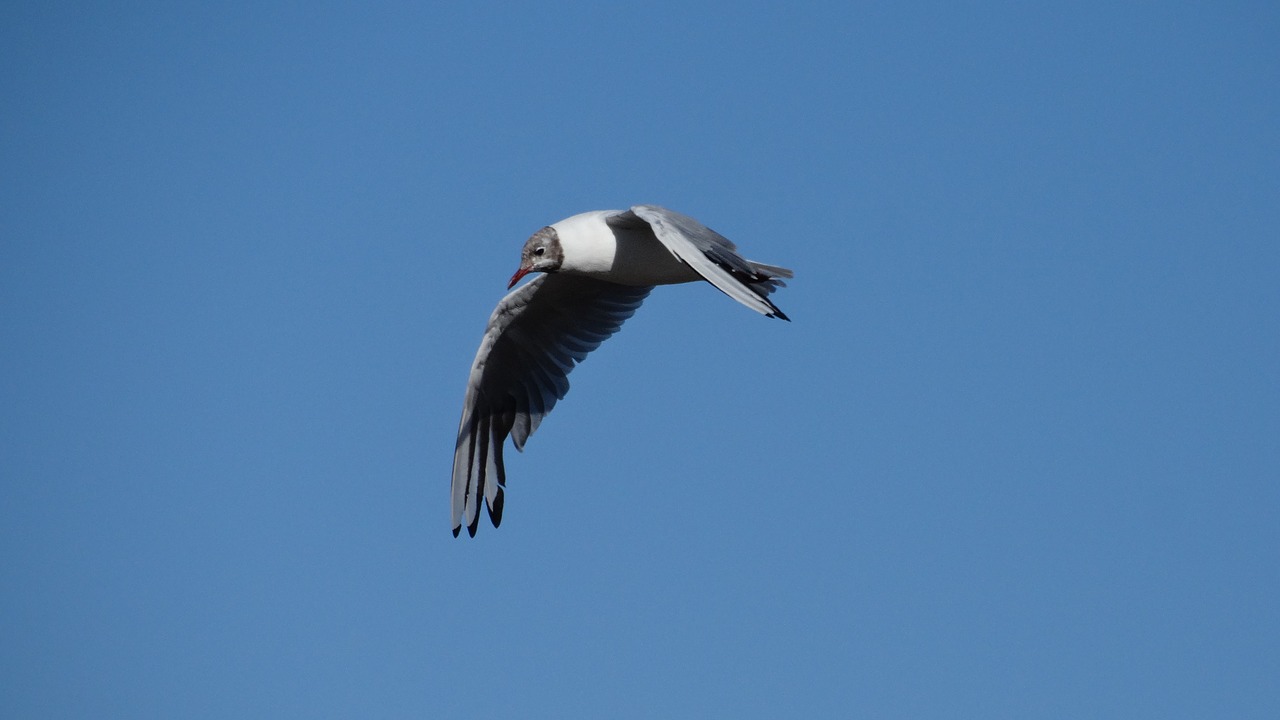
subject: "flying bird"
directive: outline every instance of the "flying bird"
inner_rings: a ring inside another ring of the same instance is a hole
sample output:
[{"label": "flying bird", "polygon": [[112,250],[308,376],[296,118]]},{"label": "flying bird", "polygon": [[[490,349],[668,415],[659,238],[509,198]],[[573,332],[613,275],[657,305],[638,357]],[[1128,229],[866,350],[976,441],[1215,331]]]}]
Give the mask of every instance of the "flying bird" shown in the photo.
[{"label": "flying bird", "polygon": [[500,526],[504,504],[505,472],[502,447],[509,435],[518,451],[569,388],[568,373],[633,315],[654,286],[705,280],[735,300],[768,317],[790,320],[768,297],[793,271],[741,258],[732,242],[691,217],[654,205],[636,205],[627,210],[593,211],[567,218],[535,232],[523,246],[519,267],[509,281],[509,290],[530,272],[544,274],[505,295],[491,315],[469,376],[455,452],[451,491],[452,533],[456,537],[464,523],[471,537],[477,532],[482,497],[494,527]]}]

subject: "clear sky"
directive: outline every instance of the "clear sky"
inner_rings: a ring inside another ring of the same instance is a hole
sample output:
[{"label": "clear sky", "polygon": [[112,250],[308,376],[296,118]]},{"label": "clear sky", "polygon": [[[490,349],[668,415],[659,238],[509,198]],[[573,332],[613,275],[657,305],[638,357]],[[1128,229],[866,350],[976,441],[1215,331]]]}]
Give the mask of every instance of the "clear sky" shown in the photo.
[{"label": "clear sky", "polygon": [[[1280,11],[1274,3],[680,3],[4,3],[0,17],[0,715],[7,718],[450,717],[1277,718],[1280,701]],[[471,539],[450,536],[448,478],[467,372],[484,326],[530,233],[569,214],[657,202],[698,218],[737,242],[748,258],[794,268],[796,280],[774,297],[793,323],[764,319],[703,284],[658,289],[632,320],[572,375],[573,389],[521,453],[509,452],[506,522]]]}]

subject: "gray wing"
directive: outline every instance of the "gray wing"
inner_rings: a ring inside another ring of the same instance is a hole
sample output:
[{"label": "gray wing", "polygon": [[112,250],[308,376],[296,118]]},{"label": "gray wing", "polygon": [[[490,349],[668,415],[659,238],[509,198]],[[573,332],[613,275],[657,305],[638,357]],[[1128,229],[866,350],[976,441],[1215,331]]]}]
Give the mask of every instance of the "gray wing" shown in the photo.
[{"label": "gray wing", "polygon": [[493,526],[501,524],[505,479],[502,450],[508,434],[519,451],[544,417],[569,390],[568,373],[634,314],[652,288],[632,287],[575,275],[550,274],[541,276],[509,293],[501,300],[490,318],[470,373],[455,452],[451,493],[452,528],[455,538],[464,522],[473,537],[479,521],[481,497],[486,501]]},{"label": "gray wing", "polygon": [[730,241],[693,218],[668,209],[652,205],[636,205],[628,211],[609,218],[606,222],[623,227],[634,224],[637,219],[647,223],[658,240],[670,251],[705,279],[730,297],[766,316],[790,319],[768,299],[768,295],[784,283],[778,278],[791,278],[794,274],[787,269],[746,260],[738,254],[736,246]]}]

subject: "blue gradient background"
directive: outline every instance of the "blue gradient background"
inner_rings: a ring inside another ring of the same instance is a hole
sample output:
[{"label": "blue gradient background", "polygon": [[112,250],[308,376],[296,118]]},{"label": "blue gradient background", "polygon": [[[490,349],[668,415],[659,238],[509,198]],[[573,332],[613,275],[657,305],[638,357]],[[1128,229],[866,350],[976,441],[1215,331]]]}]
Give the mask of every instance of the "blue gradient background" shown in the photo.
[{"label": "blue gradient background", "polygon": [[[1280,13],[1274,3],[644,4],[33,3],[9,2],[0,15],[0,443],[0,716],[16,718],[437,717],[741,717],[1276,718],[1280,703],[1280,71]],[[574,212],[656,202],[696,216],[740,244],[747,256],[797,270],[776,300],[795,322],[766,321],[702,284],[663,289],[572,376],[573,390],[521,454],[510,453],[507,522],[470,541],[449,536],[448,472],[468,366],[528,234]]]}]

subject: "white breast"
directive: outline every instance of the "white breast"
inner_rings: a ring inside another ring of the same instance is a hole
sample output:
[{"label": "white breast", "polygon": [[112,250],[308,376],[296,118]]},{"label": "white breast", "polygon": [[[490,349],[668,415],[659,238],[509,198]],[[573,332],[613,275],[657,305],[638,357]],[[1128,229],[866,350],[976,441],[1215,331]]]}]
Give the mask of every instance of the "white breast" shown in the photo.
[{"label": "white breast", "polygon": [[650,232],[618,231],[606,224],[605,219],[619,211],[594,211],[573,216],[551,225],[556,230],[565,258],[559,271],[589,276],[625,285],[641,286],[690,282],[702,278],[679,259]]}]

